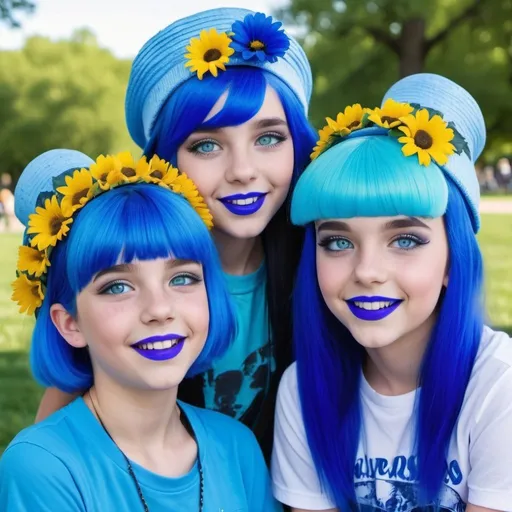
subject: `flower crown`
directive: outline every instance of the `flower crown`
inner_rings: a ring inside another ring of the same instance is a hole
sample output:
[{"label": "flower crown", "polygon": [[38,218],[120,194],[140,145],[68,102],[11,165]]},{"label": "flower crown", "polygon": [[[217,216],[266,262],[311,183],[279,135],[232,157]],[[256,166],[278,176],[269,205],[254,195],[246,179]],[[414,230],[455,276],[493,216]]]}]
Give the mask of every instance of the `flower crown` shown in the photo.
[{"label": "flower crown", "polygon": [[290,46],[290,40],[281,28],[282,22],[273,22],[273,18],[262,13],[246,15],[243,22],[237,21],[232,24],[231,31],[227,33],[220,33],[214,28],[201,31],[199,38],[192,38],[186,48],[188,52],[184,55],[187,60],[184,67],[190,67],[190,72],[196,72],[198,79],[202,80],[204,74],[210,72],[214,77],[218,77],[218,69],[225,71],[225,65],[229,63],[230,57],[234,54],[246,61],[256,60],[262,62],[275,63],[279,57],[283,57]]},{"label": "flower crown", "polygon": [[44,192],[38,195],[35,213],[30,215],[24,244],[19,248],[17,268],[17,278],[12,284],[13,291],[12,300],[18,303],[21,313],[33,314],[42,304],[44,297],[51,252],[58,242],[67,236],[76,214],[82,208],[92,199],[116,187],[136,183],[150,183],[164,187],[185,197],[209,229],[213,226],[212,215],[193,182],[183,173],[157,156],[153,156],[149,162],[144,156],[136,163],[128,151],[117,155],[98,156],[97,161],[88,168],[73,169],[53,178],[53,192]]},{"label": "flower crown", "polygon": [[387,99],[382,108],[362,108],[360,104],[348,105],[343,112],[338,113],[336,120],[326,117],[327,125],[319,131],[319,139],[311,155],[311,161],[331,147],[344,140],[347,136],[355,131],[370,127],[379,127],[388,130],[389,135],[398,139],[402,146],[402,151],[405,156],[411,156],[417,154],[420,165],[429,166],[432,159],[439,165],[446,165],[449,155],[466,153],[469,158],[471,157],[468,145],[463,136],[457,130],[454,123],[445,121],[441,112],[413,103],[399,103],[391,99]]}]

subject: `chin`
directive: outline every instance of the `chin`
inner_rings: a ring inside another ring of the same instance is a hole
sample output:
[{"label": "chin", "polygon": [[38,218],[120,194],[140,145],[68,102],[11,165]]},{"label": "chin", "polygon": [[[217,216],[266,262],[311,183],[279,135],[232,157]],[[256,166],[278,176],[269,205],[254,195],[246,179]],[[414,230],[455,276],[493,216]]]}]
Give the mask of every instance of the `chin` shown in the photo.
[{"label": "chin", "polygon": [[363,326],[350,326],[349,324],[345,324],[358,344],[367,349],[373,349],[386,347],[397,341],[402,335],[394,329],[389,327],[373,325]]}]

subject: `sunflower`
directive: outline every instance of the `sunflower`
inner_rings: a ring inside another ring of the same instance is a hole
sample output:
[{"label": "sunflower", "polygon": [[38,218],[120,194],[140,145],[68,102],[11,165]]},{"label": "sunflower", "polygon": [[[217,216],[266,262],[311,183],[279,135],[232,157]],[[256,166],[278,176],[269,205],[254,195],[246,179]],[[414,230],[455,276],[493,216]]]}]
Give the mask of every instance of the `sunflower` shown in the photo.
[{"label": "sunflower", "polygon": [[346,136],[353,131],[362,127],[362,120],[365,113],[371,110],[366,108],[363,109],[360,104],[355,104],[351,106],[347,106],[343,112],[338,113],[336,120],[330,118],[326,118],[327,123],[332,129],[334,133],[342,136]]},{"label": "sunflower", "polygon": [[84,206],[93,196],[93,182],[91,173],[87,169],[75,170],[72,176],[65,176],[65,180],[66,186],[58,187],[56,190],[64,196],[61,202],[61,207],[66,217],[71,217],[74,212]]},{"label": "sunflower", "polygon": [[188,178],[186,174],[181,173],[171,182],[168,184],[172,191],[181,195],[187,200],[198,214],[209,229],[213,226],[213,218],[203,198],[199,193],[196,186],[193,181]]},{"label": "sunflower", "polygon": [[[119,161],[120,173],[125,177],[125,181],[129,183],[139,182],[142,179],[146,179],[149,174],[149,165],[145,156],[139,159],[136,164],[130,152],[123,152],[116,155],[113,157]],[[112,176],[117,175],[115,172]],[[106,181],[108,182],[108,176]]]},{"label": "sunflower", "polygon": [[65,236],[70,229],[70,225],[73,221],[72,217],[67,217],[63,212],[58,202],[57,196],[53,195],[50,199],[46,199],[44,207],[36,207],[36,213],[29,215],[28,229],[27,234],[36,234],[31,241],[31,245],[41,251],[53,246]]},{"label": "sunflower", "polygon": [[[116,176],[121,171],[122,163],[120,159],[110,155],[105,156],[101,154],[96,160],[96,162],[90,166],[90,172],[99,185],[102,190],[107,190],[111,187],[108,178],[109,174],[117,170]],[[112,177],[110,181],[112,183]]]},{"label": "sunflower", "polygon": [[409,115],[414,110],[412,106],[406,103],[399,103],[388,97],[382,108],[374,108],[368,119],[377,125],[388,129],[393,128],[401,124],[400,118]]},{"label": "sunflower", "polygon": [[449,156],[455,152],[455,147],[449,142],[454,138],[454,134],[453,130],[447,127],[447,123],[438,115],[434,115],[430,120],[428,109],[421,109],[414,114],[410,114],[399,119],[405,125],[397,128],[406,135],[397,139],[404,145],[401,150],[405,156],[410,156],[418,153],[419,164],[427,166],[431,164],[431,158],[435,160],[439,165],[446,165]]},{"label": "sunflower", "polygon": [[24,274],[20,274],[16,280],[12,284],[13,292],[11,299],[15,302],[17,302],[20,307],[19,312],[22,313],[27,312],[28,315],[32,315],[36,309],[40,307],[44,298],[41,282],[38,280],[31,280]]},{"label": "sunflower", "polygon": [[191,72],[197,72],[197,78],[201,81],[205,73],[209,72],[216,78],[218,74],[218,69],[225,71],[225,66],[229,61],[229,57],[236,51],[230,45],[232,41],[230,37],[225,33],[219,33],[213,28],[208,31],[202,30],[199,38],[191,38],[190,45],[185,48],[190,52],[184,55],[188,62],[186,62],[185,67],[190,67]]},{"label": "sunflower", "polygon": [[25,246],[19,246],[17,270],[21,272],[26,272],[31,275],[38,277],[46,273],[47,269],[50,265],[47,251],[40,251],[31,247]]},{"label": "sunflower", "polygon": [[[177,175],[177,170],[167,162],[156,155],[154,155],[151,159],[148,165],[149,169],[148,173],[145,179],[149,182],[156,183],[165,182],[174,179]],[[174,169],[175,173],[170,171]]]},{"label": "sunflower", "polygon": [[318,135],[319,133],[319,138],[310,156],[311,160],[315,159],[323,152],[327,149],[334,131],[328,124],[323,129],[319,130]]}]

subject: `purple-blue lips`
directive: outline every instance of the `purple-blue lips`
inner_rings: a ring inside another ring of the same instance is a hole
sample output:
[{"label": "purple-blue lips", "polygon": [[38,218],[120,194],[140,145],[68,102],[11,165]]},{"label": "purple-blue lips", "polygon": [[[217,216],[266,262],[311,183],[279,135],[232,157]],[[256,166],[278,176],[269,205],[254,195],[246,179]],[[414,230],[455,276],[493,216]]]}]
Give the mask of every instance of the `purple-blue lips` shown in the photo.
[{"label": "purple-blue lips", "polygon": [[164,335],[148,337],[132,345],[132,348],[145,358],[155,361],[163,361],[175,358],[181,351],[184,345],[185,337],[173,333]]},{"label": "purple-blue lips", "polygon": [[347,300],[346,301],[351,312],[359,319],[367,321],[377,321],[387,317],[398,308],[402,301],[401,299],[391,298],[379,296],[357,296]]},{"label": "purple-blue lips", "polygon": [[219,199],[226,208],[232,213],[236,215],[250,215],[256,213],[262,206],[265,200],[266,193],[258,192],[252,192],[245,194],[236,194],[223,197]]}]

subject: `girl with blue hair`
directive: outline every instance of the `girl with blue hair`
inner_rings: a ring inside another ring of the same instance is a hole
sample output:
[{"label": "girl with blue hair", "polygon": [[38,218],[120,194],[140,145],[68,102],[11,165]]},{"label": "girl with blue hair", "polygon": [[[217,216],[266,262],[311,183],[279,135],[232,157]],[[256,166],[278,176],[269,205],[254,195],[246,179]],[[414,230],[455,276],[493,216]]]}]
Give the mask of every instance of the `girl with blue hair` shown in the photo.
[{"label": "girl with blue hair", "polygon": [[389,89],[382,107],[372,110],[353,105],[329,121],[314,152],[315,158],[300,178],[292,199],[292,222],[308,227],[298,272],[294,308],[294,337],[297,361],[283,375],[278,396],[272,470],[275,497],[296,511],[477,512],[512,511],[512,442],[512,344],[508,335],[483,326],[482,289],[482,260],[475,234],[479,227],[479,190],[474,165],[485,143],[485,127],[481,110],[468,92],[444,77],[422,73],[402,79]]},{"label": "girl with blue hair", "polygon": [[[252,428],[269,456],[271,447],[273,415],[278,382],[283,371],[291,362],[291,305],[292,285],[302,242],[303,230],[288,223],[290,189],[308,162],[316,136],[306,118],[312,83],[310,66],[300,45],[282,30],[280,23],[263,14],[235,8],[221,8],[201,12],[174,22],[149,40],[134,59],[126,97],[126,119],[131,136],[149,158],[156,153],[175,165],[193,179],[211,211],[214,221],[213,236],[236,311],[238,329],[235,341],[226,354],[206,372],[183,384],[182,397],[191,403],[222,412],[241,420]],[[58,402],[50,400],[45,406],[53,409]]]},{"label": "girl with blue hair", "polygon": [[185,376],[201,373],[226,351],[234,333],[235,319],[216,251],[208,230],[212,216],[191,180],[157,156],[135,162],[128,153],[91,160],[76,151],[54,150],[37,157],[23,172],[16,190],[20,211],[36,210],[28,218],[24,244],[20,249],[13,299],[19,303],[21,312],[37,313],[31,348],[31,365],[37,381],[46,386],[54,386],[70,393],[86,389],[87,393],[41,422],[22,431],[10,444],[0,460],[0,509],[5,512],[139,510],[148,512],[242,510],[261,512],[281,509],[272,496],[265,460],[252,431],[232,418],[177,401],[177,388]]}]

